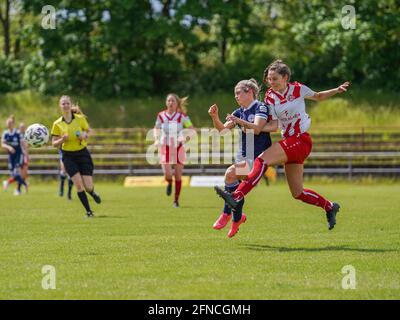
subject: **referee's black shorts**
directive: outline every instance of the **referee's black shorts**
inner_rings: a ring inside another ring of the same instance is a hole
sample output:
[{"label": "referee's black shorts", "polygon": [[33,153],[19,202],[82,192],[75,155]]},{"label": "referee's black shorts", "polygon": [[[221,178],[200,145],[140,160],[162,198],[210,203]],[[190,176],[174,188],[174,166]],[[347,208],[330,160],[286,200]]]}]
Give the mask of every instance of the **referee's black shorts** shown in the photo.
[{"label": "referee's black shorts", "polygon": [[77,151],[66,151],[62,150],[62,160],[66,171],[69,176],[72,177],[77,173],[79,173],[83,176],[93,176],[94,165],[90,154],[87,148]]}]

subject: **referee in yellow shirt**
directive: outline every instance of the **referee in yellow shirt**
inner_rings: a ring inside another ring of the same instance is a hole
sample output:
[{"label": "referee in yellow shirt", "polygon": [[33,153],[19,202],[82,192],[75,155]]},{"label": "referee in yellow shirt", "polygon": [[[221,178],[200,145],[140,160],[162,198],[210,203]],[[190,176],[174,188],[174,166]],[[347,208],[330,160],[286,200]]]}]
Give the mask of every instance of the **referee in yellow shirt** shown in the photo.
[{"label": "referee in yellow shirt", "polygon": [[101,203],[99,195],[94,192],[93,177],[92,179],[94,166],[91,156],[87,148],[87,140],[90,127],[84,115],[76,113],[77,107],[73,106],[69,96],[61,96],[59,103],[63,116],[56,120],[53,124],[51,132],[52,138],[52,145],[57,148],[61,149],[62,153],[62,160],[68,174],[71,178],[77,190],[78,197],[85,208],[88,217],[93,217],[93,212],[90,207],[88,199],[85,191],[91,195],[96,203]]}]

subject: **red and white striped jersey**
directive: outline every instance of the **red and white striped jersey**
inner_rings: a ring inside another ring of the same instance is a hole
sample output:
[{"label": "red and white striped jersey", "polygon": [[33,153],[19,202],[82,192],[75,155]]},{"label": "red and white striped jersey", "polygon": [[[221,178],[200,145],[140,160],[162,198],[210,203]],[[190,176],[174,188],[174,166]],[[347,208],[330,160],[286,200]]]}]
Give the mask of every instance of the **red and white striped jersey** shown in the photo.
[{"label": "red and white striped jersey", "polygon": [[164,111],[158,113],[155,125],[155,128],[161,129],[160,141],[159,141],[161,145],[177,146],[182,143],[182,131],[184,128],[188,128],[192,126],[190,119],[187,115],[181,112],[176,112],[172,114],[168,114],[167,110],[162,110]]},{"label": "red and white striped jersey", "polygon": [[264,102],[271,107],[272,120],[278,120],[282,136],[286,138],[290,136],[297,135],[306,132],[309,128],[312,120],[306,112],[304,98],[313,96],[315,92],[303,84],[296,82],[288,83],[287,89],[283,95],[269,88],[266,92]]}]

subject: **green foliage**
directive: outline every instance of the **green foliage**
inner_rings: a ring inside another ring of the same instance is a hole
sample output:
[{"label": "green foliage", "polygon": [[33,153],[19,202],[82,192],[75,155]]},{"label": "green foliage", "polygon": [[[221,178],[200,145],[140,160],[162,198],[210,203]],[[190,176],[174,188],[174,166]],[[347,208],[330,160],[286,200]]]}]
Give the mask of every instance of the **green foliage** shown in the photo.
[{"label": "green foliage", "polygon": [[[350,130],[358,132],[361,127],[375,127],[382,131],[389,127],[400,127],[400,106],[398,102],[400,98],[398,94],[382,91],[369,91],[352,88],[346,94],[318,103],[307,101],[307,110],[312,119],[312,130],[318,130],[328,125],[340,132],[344,127],[355,128]],[[91,125],[96,128],[103,127],[142,127],[149,128],[153,127],[157,113],[165,108],[165,96],[150,96],[138,98],[129,98],[125,97],[109,99],[99,99],[91,95],[72,96],[88,116]],[[4,120],[11,113],[15,114],[19,121],[32,122],[41,122],[49,126],[59,115],[58,99],[60,95],[54,96],[44,95],[34,91],[25,91],[0,95],[0,121]],[[221,120],[238,107],[231,90],[227,92],[189,95],[188,113],[196,127],[211,127],[212,123],[208,115],[208,109],[213,103],[217,103],[219,107]],[[232,87],[237,83],[233,82],[228,86]]]},{"label": "green foliage", "polygon": [[19,60],[13,60],[9,58],[0,57],[0,92],[10,92],[20,90],[22,87],[22,80],[21,75],[23,67],[23,62]]},{"label": "green foliage", "polygon": [[46,1],[57,9],[57,26],[54,31],[41,28],[43,2],[38,0],[21,1],[12,16],[12,43],[20,43],[20,50],[16,45],[11,60],[0,59],[0,92],[9,92],[26,88],[49,94],[93,95],[97,98],[143,97],[154,94],[158,95],[173,91],[190,95],[232,90],[237,81],[252,77],[261,80],[264,67],[277,58],[282,58],[292,67],[294,79],[315,87],[337,86],[342,80],[349,80],[359,86],[398,90],[400,81],[400,37],[400,10],[395,0],[369,0],[360,2],[350,1],[356,12],[356,28],[347,30],[341,25],[347,13],[342,12],[344,4],[340,2],[283,0],[278,2],[245,0],[222,0],[188,1],[182,0],[154,1],[109,0],[99,1]]}]

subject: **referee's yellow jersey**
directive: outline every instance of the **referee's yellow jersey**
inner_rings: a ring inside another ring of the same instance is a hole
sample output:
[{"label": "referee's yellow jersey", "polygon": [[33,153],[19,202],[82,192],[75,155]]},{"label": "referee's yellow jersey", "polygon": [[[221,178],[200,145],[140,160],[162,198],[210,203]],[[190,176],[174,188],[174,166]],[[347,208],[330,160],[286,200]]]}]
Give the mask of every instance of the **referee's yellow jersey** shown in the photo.
[{"label": "referee's yellow jersey", "polygon": [[62,145],[61,149],[65,151],[79,151],[83,149],[87,146],[86,140],[79,141],[78,136],[84,132],[89,130],[89,125],[84,115],[76,114],[72,113],[72,119],[70,123],[67,123],[63,117],[61,117],[54,122],[52,127],[51,134],[53,136],[57,136],[61,137],[65,134],[68,134],[68,138]]}]

